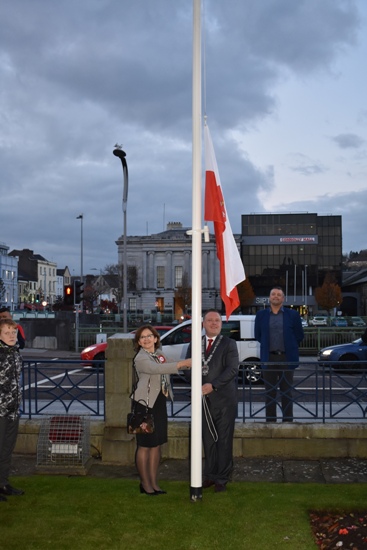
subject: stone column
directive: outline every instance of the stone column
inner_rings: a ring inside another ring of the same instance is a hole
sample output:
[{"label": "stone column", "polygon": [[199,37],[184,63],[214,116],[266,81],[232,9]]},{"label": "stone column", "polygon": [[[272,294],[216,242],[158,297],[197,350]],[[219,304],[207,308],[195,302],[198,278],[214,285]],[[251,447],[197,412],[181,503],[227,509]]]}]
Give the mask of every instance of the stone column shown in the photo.
[{"label": "stone column", "polygon": [[203,251],[202,254],[202,287],[203,289],[207,289],[210,287],[209,282],[209,271],[210,273],[209,264],[209,251]]},{"label": "stone column", "polygon": [[185,251],[184,254],[184,272],[186,272],[189,277],[189,281],[191,278],[191,261],[190,263],[191,258],[191,254],[189,251]]},{"label": "stone column", "polygon": [[165,278],[166,278],[165,283],[165,288],[168,289],[172,289],[173,287],[173,283],[172,262],[172,251],[166,251],[166,259]]},{"label": "stone column", "polygon": [[132,343],[133,334],[116,334],[108,339],[107,356],[107,360],[105,364],[105,425],[102,443],[102,463],[117,463],[123,465],[134,463],[134,458],[136,446],[135,440],[135,436],[127,434],[126,425],[127,414],[130,412],[131,406],[130,396],[132,385],[132,360],[135,354]]},{"label": "stone column", "polygon": [[153,288],[155,287],[154,282],[154,260],[155,254],[153,251],[149,251],[151,252],[148,252],[148,265],[147,280],[148,288],[152,289]]}]

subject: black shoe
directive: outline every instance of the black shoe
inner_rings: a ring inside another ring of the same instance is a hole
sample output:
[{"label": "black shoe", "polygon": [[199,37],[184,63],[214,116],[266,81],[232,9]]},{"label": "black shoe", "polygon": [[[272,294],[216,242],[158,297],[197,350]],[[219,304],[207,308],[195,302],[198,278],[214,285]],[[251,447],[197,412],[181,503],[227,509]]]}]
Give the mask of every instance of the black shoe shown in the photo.
[{"label": "black shoe", "polygon": [[205,489],[215,485],[215,482],[214,481],[209,479],[205,479],[202,485],[202,488]]},{"label": "black shoe", "polygon": [[216,483],[215,486],[215,492],[225,492],[226,490],[226,484],[224,484]]},{"label": "black shoe", "polygon": [[151,496],[155,496],[160,493],[153,491],[155,492],[147,492],[144,488],[141,483],[140,484],[139,489],[140,487],[140,492],[141,494],[145,494]]},{"label": "black shoe", "polygon": [[7,498],[5,496],[1,495],[0,496],[0,502],[5,501],[7,501]]},{"label": "black shoe", "polygon": [[167,492],[163,490],[154,490],[155,494],[159,495],[166,494],[167,494]]},{"label": "black shoe", "polygon": [[0,487],[0,495],[15,496],[19,496],[24,494],[24,491],[20,489],[17,489],[8,484],[7,485]]}]

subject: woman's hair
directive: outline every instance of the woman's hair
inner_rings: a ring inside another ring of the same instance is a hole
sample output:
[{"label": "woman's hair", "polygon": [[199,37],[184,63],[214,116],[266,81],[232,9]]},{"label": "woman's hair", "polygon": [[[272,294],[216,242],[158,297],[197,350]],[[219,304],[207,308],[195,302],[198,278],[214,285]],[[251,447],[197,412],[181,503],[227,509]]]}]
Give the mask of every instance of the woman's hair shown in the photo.
[{"label": "woman's hair", "polygon": [[154,327],[148,324],[149,325],[144,325],[138,328],[135,333],[134,342],[134,348],[137,352],[138,351],[140,350],[141,346],[139,342],[142,332],[147,329],[153,334],[153,336],[157,338],[157,340],[155,343],[155,351],[159,346],[160,348],[160,336],[159,334]]}]

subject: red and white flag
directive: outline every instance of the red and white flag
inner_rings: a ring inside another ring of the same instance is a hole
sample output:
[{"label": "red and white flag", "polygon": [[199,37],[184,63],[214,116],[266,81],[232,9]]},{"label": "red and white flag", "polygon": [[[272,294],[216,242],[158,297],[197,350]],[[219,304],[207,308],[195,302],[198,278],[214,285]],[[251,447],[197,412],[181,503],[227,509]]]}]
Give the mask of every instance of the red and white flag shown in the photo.
[{"label": "red and white flag", "polygon": [[217,256],[220,263],[220,290],[221,298],[225,305],[226,315],[227,319],[231,314],[240,304],[238,293],[236,286],[246,278],[244,269],[232,231],[227,214],[221,186],[217,164],[213,146],[208,126],[205,124],[204,131],[206,175],[205,188],[205,204],[204,219],[207,221],[213,221],[217,248]]}]

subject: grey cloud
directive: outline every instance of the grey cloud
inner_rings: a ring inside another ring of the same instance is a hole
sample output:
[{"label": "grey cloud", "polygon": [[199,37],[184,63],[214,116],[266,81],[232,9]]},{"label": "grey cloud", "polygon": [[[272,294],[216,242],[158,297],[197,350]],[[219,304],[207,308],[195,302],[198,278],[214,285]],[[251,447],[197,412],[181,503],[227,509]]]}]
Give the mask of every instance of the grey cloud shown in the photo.
[{"label": "grey cloud", "polygon": [[[49,258],[78,269],[79,261],[79,226],[75,216],[84,212],[85,266],[100,268],[117,260],[115,240],[122,234],[121,194],[122,190],[122,170],[112,152],[116,140],[126,149],[130,175],[128,207],[128,232],[135,235],[162,230],[164,207],[167,221],[181,221],[185,225],[191,225],[192,3],[185,0],[157,0],[153,3],[140,0],[64,0],[60,2],[14,0],[1,3],[0,76],[2,84],[0,106],[0,160],[2,180],[8,192],[2,196],[1,237],[11,248],[29,247]],[[206,33],[206,104],[228,212],[234,231],[240,231],[240,215],[245,212],[263,210],[257,194],[275,186],[271,167],[260,170],[235,144],[227,131],[237,127],[244,134],[254,124],[277,109],[276,86],[284,77],[285,70],[302,76],[327,69],[341,50],[352,45],[360,24],[354,2],[333,0],[263,0],[259,2],[228,2],[209,0],[206,6],[208,29]]]},{"label": "grey cloud", "polygon": [[307,156],[301,153],[292,153],[288,155],[293,163],[288,166],[291,171],[299,173],[305,176],[311,176],[325,172],[329,169],[319,161],[315,161]]},{"label": "grey cloud", "polygon": [[311,165],[295,166],[289,168],[293,171],[297,172],[305,176],[310,176],[322,173],[328,170],[324,167],[324,166],[316,164]]},{"label": "grey cloud", "polygon": [[365,140],[359,136],[355,134],[346,133],[344,134],[340,134],[336,136],[335,135],[332,139],[340,148],[345,149],[351,148],[356,149],[362,147],[365,142]]}]

